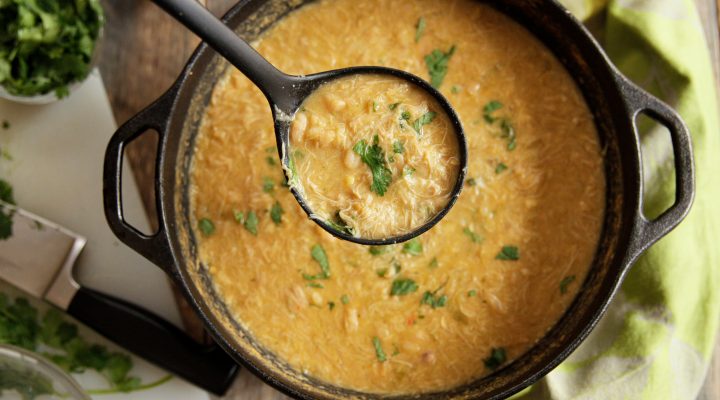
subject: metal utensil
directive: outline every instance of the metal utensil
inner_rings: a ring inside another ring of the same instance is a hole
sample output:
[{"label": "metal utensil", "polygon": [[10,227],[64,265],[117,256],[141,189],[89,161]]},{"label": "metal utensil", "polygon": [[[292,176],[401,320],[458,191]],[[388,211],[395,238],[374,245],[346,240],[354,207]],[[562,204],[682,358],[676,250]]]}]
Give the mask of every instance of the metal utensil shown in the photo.
[{"label": "metal utensil", "polygon": [[13,235],[0,243],[0,278],[36,297],[46,300],[126,349],[203,388],[217,394],[224,394],[238,371],[238,365],[217,345],[205,346],[197,343],[181,330],[158,316],[127,302],[82,286],[72,276],[73,267],[86,243],[85,238],[34,214],[0,201],[0,209],[13,216]]},{"label": "metal utensil", "polygon": [[467,147],[462,125],[453,108],[441,93],[424,80],[410,73],[395,69],[376,66],[366,66],[345,68],[302,76],[294,76],[283,73],[265,59],[254,49],[195,0],[152,0],[160,7],[199,36],[210,46],[247,76],[265,95],[271,106],[275,129],[276,143],[286,176],[290,170],[289,134],[293,116],[305,99],[323,84],[336,79],[361,74],[374,74],[389,75],[410,82],[432,96],[438,103],[451,122],[457,137],[460,163],[458,176],[448,202],[443,209],[431,219],[415,229],[405,234],[379,239],[357,237],[341,231],[315,215],[297,188],[291,186],[290,190],[309,217],[334,236],[353,242],[368,245],[388,245],[409,240],[427,231],[443,218],[454,204],[462,189],[467,165]]}]

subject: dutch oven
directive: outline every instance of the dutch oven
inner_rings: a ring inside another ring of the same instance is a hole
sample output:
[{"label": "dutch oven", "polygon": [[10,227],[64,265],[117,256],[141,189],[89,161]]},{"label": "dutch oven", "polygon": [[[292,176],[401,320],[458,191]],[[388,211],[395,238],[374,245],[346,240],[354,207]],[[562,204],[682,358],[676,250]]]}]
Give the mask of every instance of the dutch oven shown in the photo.
[{"label": "dutch oven", "polygon": [[[104,208],[109,225],[120,240],[162,268],[183,292],[214,338],[236,361],[276,388],[293,397],[306,399],[353,398],[424,398],[428,397],[494,399],[503,398],[519,391],[551,371],[584,340],[604,313],[630,267],[642,252],[676,226],[688,213],[694,197],[694,170],[690,135],[684,123],[670,107],[636,86],[619,73],[587,30],[554,0],[486,0],[489,4],[528,29],[552,51],[574,78],[593,113],[603,150],[607,192],[603,227],[593,263],[577,297],[553,328],[525,354],[490,375],[451,390],[414,396],[385,396],[349,390],[303,375],[262,347],[231,315],[214,289],[206,267],[200,262],[191,222],[190,195],[190,172],[199,125],[214,86],[229,65],[204,43],[195,51],[178,79],[166,93],[119,128],[110,141],[104,163]],[[122,151],[128,143],[150,129],[159,133],[155,186],[159,230],[154,235],[144,235],[123,219],[121,184]],[[651,221],[643,215],[642,154],[636,119],[641,112],[668,128],[672,141],[676,178],[676,196],[674,205]],[[246,40],[252,41],[276,21],[306,2],[284,0],[242,0],[222,18]]]}]

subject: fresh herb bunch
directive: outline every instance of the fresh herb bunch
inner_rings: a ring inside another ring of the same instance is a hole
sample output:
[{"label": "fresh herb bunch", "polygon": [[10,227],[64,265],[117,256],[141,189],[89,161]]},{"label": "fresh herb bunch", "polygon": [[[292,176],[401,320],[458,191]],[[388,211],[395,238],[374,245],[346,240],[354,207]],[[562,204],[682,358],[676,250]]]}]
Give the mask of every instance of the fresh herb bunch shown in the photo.
[{"label": "fresh herb bunch", "polygon": [[91,57],[103,22],[103,13],[99,0],[0,0],[0,83],[11,95],[28,96],[45,94],[54,90],[58,97],[64,97],[69,93],[68,84],[84,79],[89,74]]}]

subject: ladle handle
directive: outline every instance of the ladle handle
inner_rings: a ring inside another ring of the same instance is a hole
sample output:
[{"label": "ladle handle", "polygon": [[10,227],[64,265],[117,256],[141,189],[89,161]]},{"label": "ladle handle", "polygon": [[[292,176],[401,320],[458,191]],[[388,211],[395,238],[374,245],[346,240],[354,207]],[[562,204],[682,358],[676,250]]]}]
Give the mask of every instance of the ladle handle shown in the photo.
[{"label": "ladle handle", "polygon": [[273,103],[280,100],[292,78],[276,68],[263,57],[251,46],[237,35],[196,0],[151,0],[196,34],[206,43],[237,68],[255,84]]}]

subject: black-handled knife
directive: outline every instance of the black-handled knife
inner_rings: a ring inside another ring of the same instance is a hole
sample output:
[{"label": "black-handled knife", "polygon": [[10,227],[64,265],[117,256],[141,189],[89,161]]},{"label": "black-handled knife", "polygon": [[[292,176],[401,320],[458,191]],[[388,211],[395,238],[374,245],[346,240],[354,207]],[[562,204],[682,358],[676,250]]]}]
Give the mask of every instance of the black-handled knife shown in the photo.
[{"label": "black-handled knife", "polygon": [[224,394],[239,370],[238,365],[217,345],[200,345],[175,326],[154,314],[126,301],[80,286],[73,277],[72,271],[76,260],[86,243],[86,239],[49,221],[9,204],[0,201],[0,208],[13,217],[13,234],[6,240],[0,242],[0,278],[36,297],[41,298],[64,310],[94,330],[131,352],[165,369],[210,392],[220,395]]}]

